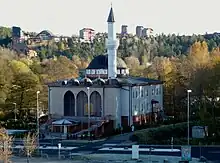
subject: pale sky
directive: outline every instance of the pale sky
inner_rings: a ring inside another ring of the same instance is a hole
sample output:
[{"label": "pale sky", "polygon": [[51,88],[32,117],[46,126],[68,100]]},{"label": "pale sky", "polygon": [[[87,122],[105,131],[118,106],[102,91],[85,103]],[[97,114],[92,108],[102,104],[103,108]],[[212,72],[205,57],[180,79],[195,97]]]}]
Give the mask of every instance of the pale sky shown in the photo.
[{"label": "pale sky", "polygon": [[215,32],[220,32],[220,23],[219,18],[220,12],[219,8],[220,4],[220,0],[0,0],[0,26],[5,26],[9,27],[13,26],[20,26],[25,31],[39,32],[46,29],[49,30],[55,34],[62,35],[67,35],[78,34],[80,29],[86,27],[94,28],[98,32],[107,32],[107,19],[111,4],[112,1],[115,17],[117,32],[120,32],[120,27],[124,24],[128,25],[128,29],[129,33],[135,33],[135,29],[136,25],[142,25],[145,27],[150,27],[154,29],[154,33],[166,33],[164,34],[173,33],[186,34],[199,33],[201,34]]}]

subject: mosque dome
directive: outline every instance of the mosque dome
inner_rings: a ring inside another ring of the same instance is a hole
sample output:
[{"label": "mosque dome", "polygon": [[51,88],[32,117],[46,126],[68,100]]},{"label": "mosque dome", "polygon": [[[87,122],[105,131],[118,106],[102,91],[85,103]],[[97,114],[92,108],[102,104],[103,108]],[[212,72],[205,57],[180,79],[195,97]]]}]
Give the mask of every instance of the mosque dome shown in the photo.
[{"label": "mosque dome", "polygon": [[[98,56],[97,56],[92,60],[87,68],[88,69],[108,69],[108,55],[100,55]],[[121,58],[117,57],[117,69],[127,69],[127,65],[125,63]]]}]

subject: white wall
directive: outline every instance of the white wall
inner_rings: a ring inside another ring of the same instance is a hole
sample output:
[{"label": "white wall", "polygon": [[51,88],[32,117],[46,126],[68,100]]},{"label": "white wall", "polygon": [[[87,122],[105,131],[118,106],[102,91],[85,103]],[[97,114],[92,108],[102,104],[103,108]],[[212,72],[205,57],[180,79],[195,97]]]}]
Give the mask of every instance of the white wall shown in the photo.
[{"label": "white wall", "polygon": [[162,110],[163,108],[163,86],[161,85],[152,85],[150,89],[151,89],[151,99],[153,99],[159,102],[159,108],[160,106]]},{"label": "white wall", "polygon": [[[61,116],[65,115],[64,114],[64,96],[67,91],[71,91],[74,95],[75,99],[75,111],[76,109],[76,99],[77,95],[80,91],[84,91],[87,95],[87,88],[85,87],[50,87],[51,91],[50,90],[50,95],[47,97],[51,98],[49,100],[49,113],[51,114],[55,114]],[[100,96],[101,94],[101,99],[102,109],[103,107],[103,88],[94,88],[90,87],[90,96],[92,92],[95,91],[99,92]]]},{"label": "white wall", "polygon": [[111,115],[114,121],[115,120],[116,120],[115,123],[115,127],[119,124],[121,123],[121,98],[120,93],[121,89],[119,88],[105,88],[104,95],[104,113],[105,117],[107,115]]},{"label": "white wall", "polygon": [[[120,88],[105,88],[104,92],[103,93],[103,88],[90,88],[90,94],[94,91],[95,91],[99,92],[102,98],[101,101],[102,105],[103,113],[104,116],[108,115],[112,115],[113,119],[117,120],[115,125],[117,125],[121,123],[121,116],[129,116],[129,87],[123,87],[122,89]],[[162,84],[158,85],[138,86],[132,87],[132,115],[134,115],[134,112],[137,111],[138,115],[143,114],[150,113],[151,111],[151,100],[153,99],[159,101],[159,104],[163,110],[163,88]],[[81,91],[85,91],[87,94],[87,90],[86,87],[50,87],[51,91],[50,90],[49,101],[49,113],[52,114],[56,114],[62,116],[63,116],[64,112],[64,94],[68,91],[72,91],[74,95],[76,100],[77,94]],[[76,103],[77,103],[75,100],[75,109],[77,108]],[[104,105],[103,103],[103,96],[104,98]]]},{"label": "white wall", "polygon": [[132,87],[132,111],[133,115],[137,114],[138,115],[143,114],[150,113],[152,108],[151,107],[151,100],[153,99],[159,102],[159,104],[163,109],[163,88],[161,83],[160,85],[156,85],[138,86]]},{"label": "white wall", "polygon": [[127,87],[122,87],[121,92],[121,114],[122,112],[121,116],[129,116],[129,87],[125,86]]}]

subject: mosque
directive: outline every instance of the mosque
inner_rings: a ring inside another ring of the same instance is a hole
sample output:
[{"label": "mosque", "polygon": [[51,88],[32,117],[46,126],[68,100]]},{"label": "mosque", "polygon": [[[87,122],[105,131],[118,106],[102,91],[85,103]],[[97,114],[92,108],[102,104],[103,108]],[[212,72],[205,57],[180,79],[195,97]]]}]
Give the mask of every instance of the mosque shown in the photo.
[{"label": "mosque", "polygon": [[[151,79],[140,77],[135,77],[129,76],[129,70],[123,60],[117,57],[117,49],[119,45],[119,42],[116,37],[114,13],[112,6],[107,20],[108,26],[108,37],[106,41],[107,54],[98,56],[94,58],[86,69],[86,77],[81,80],[76,79],[57,81],[48,85],[49,89],[49,96],[48,94],[49,102],[49,111],[50,117],[53,121],[61,119],[66,119],[75,123],[74,127],[69,127],[67,132],[73,133],[78,131],[87,129],[90,127],[100,128],[103,132],[121,127],[131,126],[136,123],[138,124],[149,123],[149,121],[155,120],[159,113],[163,111],[163,82],[158,80]],[[77,122],[79,123],[77,128]]]}]

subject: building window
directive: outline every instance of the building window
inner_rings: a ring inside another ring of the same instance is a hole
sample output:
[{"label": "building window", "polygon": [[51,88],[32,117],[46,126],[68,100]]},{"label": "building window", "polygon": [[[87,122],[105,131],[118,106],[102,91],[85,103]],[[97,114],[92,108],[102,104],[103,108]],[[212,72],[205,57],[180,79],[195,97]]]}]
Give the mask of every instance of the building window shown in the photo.
[{"label": "building window", "polygon": [[134,105],[134,114],[135,116],[138,115],[138,109],[136,105]]},{"label": "building window", "polygon": [[133,90],[133,98],[135,98],[135,92]]},{"label": "building window", "polygon": [[121,70],[122,74],[126,74],[125,70],[123,69]]},{"label": "building window", "polygon": [[159,88],[156,88],[156,95],[160,94],[159,93]]},{"label": "building window", "polygon": [[142,88],[141,93],[141,97],[145,96],[144,95],[144,90]]},{"label": "building window", "polygon": [[159,87],[159,94],[161,94],[162,90],[161,89],[163,88]]},{"label": "building window", "polygon": [[138,96],[138,91],[136,91],[136,99]]},{"label": "building window", "polygon": [[155,90],[153,88],[152,90],[152,95],[154,95],[155,94]]},{"label": "building window", "polygon": [[142,102],[142,113],[144,110],[144,104]]},{"label": "building window", "polygon": [[144,94],[144,96],[148,96],[148,91],[149,90],[145,89]]}]

